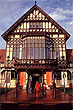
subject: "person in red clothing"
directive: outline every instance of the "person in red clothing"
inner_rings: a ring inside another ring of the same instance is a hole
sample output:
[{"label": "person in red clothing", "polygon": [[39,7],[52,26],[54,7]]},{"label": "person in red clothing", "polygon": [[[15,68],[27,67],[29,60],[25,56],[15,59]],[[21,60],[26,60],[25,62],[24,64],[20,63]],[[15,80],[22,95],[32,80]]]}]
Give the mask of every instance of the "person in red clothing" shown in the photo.
[{"label": "person in red clothing", "polygon": [[35,85],[36,95],[36,97],[38,97],[40,88],[40,83],[37,81]]}]

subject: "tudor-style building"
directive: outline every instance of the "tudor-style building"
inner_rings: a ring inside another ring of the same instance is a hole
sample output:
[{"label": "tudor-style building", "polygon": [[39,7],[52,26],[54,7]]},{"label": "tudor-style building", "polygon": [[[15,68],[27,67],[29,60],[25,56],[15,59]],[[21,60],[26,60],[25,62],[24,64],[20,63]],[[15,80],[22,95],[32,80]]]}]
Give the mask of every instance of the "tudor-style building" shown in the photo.
[{"label": "tudor-style building", "polygon": [[67,88],[69,85],[67,80],[68,80],[67,64],[66,53],[66,42],[70,36],[71,35],[67,32],[55,21],[47,14],[35,3],[35,5],[28,11],[17,21],[3,34],[2,35],[3,38],[6,42],[6,58],[4,64],[4,69],[5,67],[4,73],[5,71],[4,85],[4,87],[6,82],[10,87],[15,87],[16,85],[16,80],[18,81],[19,85],[24,87],[25,89],[28,81],[31,79],[34,85],[37,80],[41,83],[45,82],[47,86],[48,87],[52,85],[54,81],[56,82],[56,86],[59,87],[64,85],[64,79],[63,74],[65,74],[65,84]]}]

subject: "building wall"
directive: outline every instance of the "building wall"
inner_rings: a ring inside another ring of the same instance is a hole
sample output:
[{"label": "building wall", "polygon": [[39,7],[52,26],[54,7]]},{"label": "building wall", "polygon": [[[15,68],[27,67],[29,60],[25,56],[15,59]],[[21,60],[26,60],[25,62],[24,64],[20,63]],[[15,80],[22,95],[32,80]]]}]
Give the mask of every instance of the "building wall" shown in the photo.
[{"label": "building wall", "polygon": [[[19,51],[19,53],[18,58],[21,59],[22,59],[22,54],[23,44],[24,46],[23,41],[25,41],[29,43],[28,40],[33,38],[35,40],[37,40],[37,38],[35,36],[31,36],[31,38],[29,37],[25,38],[27,37],[24,38],[25,34],[21,35],[23,34],[20,35],[20,33],[25,32],[49,32],[50,36],[49,34],[48,39],[46,38],[46,44],[47,52],[49,47],[51,49],[49,51],[50,55],[50,59],[53,59],[53,55],[52,51],[54,51],[54,58],[58,57],[60,60],[62,56],[64,56],[66,60],[66,47],[65,38],[66,38],[65,34],[62,33],[60,29],[57,28],[59,27],[57,27],[51,22],[47,19],[45,15],[44,15],[38,10],[33,10],[33,12],[29,14],[26,18],[25,20],[24,18],[24,22],[21,22],[13,31],[12,30],[13,34],[11,34],[8,36],[10,39],[11,40],[7,41],[6,52],[6,57],[9,56],[10,56],[10,60],[14,59],[12,58],[13,56],[13,51],[15,47],[16,44],[17,46],[15,51],[17,51],[17,47]],[[44,36],[43,37],[41,36],[37,36],[43,38]],[[50,45],[47,43],[48,42],[50,42]],[[41,22],[39,21],[36,20],[41,20]],[[50,41],[49,39],[50,37]],[[35,37],[35,39],[34,38]]]},{"label": "building wall", "polygon": [[[58,60],[61,60],[61,57],[64,56],[65,61],[66,59],[66,36],[62,31],[61,29],[60,31],[60,28],[54,25],[53,22],[49,21],[43,13],[38,10],[36,10],[34,9],[32,13],[31,13],[15,28],[14,29],[8,36],[9,39],[8,40],[6,43],[6,59],[7,61],[7,56],[10,56],[10,59],[12,62],[13,58],[14,57],[19,59],[35,59],[35,49],[37,46],[37,51],[36,53],[38,57],[39,55],[39,47],[42,54],[40,55],[41,57],[37,59],[43,58],[41,59],[54,59],[58,58]],[[46,32],[50,33],[46,35],[46,38],[45,35],[40,35],[36,36],[33,34],[33,36],[29,37],[31,36],[26,37],[26,33],[28,32],[30,32],[34,33],[35,32],[39,34],[41,32]],[[12,72],[11,70],[10,77],[10,87],[15,87],[16,83],[16,79],[13,79],[11,78],[13,73]],[[60,79],[62,80],[55,80],[57,85],[57,86],[62,85],[63,85],[63,76],[61,71],[62,78]],[[44,80],[47,84],[46,80],[47,81],[46,77],[47,77],[45,73],[44,75]],[[31,48],[33,48],[33,58],[32,57],[31,53]],[[29,49],[30,55],[31,56],[28,56],[28,52],[27,49]],[[26,77],[26,84],[28,79]],[[27,85],[24,85],[24,89],[26,86]],[[4,82],[6,80],[3,80],[3,84]],[[66,85],[67,87],[68,83],[66,83]],[[67,78],[66,77],[66,82],[67,82]],[[23,54],[24,52],[24,56],[23,58]],[[44,54],[44,58],[42,55]],[[44,49],[44,53],[43,50],[42,49]],[[26,58],[25,56],[26,53]],[[67,71],[66,74],[67,76]]]}]

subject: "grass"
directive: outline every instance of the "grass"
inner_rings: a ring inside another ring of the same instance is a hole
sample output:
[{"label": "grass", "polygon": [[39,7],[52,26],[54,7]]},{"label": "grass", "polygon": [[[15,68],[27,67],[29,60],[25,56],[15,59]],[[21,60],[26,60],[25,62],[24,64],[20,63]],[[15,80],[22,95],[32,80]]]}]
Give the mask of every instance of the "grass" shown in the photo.
[{"label": "grass", "polygon": [[[5,90],[5,88],[0,88],[0,95],[2,95],[6,93]],[[7,88],[7,92],[8,92],[14,89],[12,88]]]},{"label": "grass", "polygon": [[[65,88],[65,93],[70,95],[73,96],[73,88]],[[64,88],[59,88],[59,90],[63,92],[64,90]]]}]

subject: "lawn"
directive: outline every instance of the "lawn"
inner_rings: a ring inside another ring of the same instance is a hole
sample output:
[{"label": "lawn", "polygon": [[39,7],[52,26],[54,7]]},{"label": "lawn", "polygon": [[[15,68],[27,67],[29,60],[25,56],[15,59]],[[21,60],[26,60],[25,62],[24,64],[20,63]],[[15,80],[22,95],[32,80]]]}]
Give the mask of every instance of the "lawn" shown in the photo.
[{"label": "lawn", "polygon": [[[5,92],[5,88],[0,88],[0,95],[3,95]],[[15,88],[7,88],[7,92],[8,92],[14,89]]]},{"label": "lawn", "polygon": [[[73,96],[73,88],[65,88],[66,93],[65,91],[65,93],[70,95]],[[59,90],[63,92],[64,90],[64,88],[59,88]]]}]

